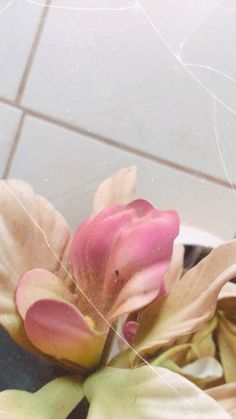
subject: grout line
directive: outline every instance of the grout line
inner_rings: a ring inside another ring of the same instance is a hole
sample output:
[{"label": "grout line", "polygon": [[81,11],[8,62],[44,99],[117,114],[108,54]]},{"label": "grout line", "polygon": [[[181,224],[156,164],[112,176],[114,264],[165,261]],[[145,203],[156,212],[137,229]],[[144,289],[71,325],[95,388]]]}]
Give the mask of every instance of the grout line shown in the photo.
[{"label": "grout line", "polygon": [[25,89],[28,78],[33,62],[35,55],[36,52],[40,42],[43,31],[49,11],[50,8],[47,6],[50,6],[51,0],[46,0],[44,9],[41,16],[40,20],[34,39],[29,55],[23,74],[20,82],[14,104],[18,106],[21,102]]},{"label": "grout line", "polygon": [[21,106],[20,105],[16,105],[13,100],[7,98],[1,97],[0,98],[0,102],[9,106],[21,109]]},{"label": "grout line", "polygon": [[209,181],[224,187],[231,190],[231,185],[228,184],[228,182],[221,179],[204,173],[195,169],[185,167],[164,158],[155,156],[148,152],[140,150],[128,145],[119,143],[116,141],[111,139],[87,130],[83,128],[79,128],[73,125],[71,125],[63,121],[59,121],[52,117],[34,111],[30,109],[24,108],[23,110],[26,114],[30,116],[58,126],[61,128],[69,130],[75,133],[80,134],[98,142],[111,146],[119,150],[127,152],[133,154],[138,157],[151,161],[170,168],[189,175],[200,178],[202,180]]},{"label": "grout line", "polygon": [[26,115],[23,113],[20,120],[15,136],[13,144],[11,148],[9,156],[6,163],[2,178],[4,179],[8,177],[11,166],[14,158],[19,141],[21,133],[23,128]]},{"label": "grout line", "polygon": [[[224,187],[228,189],[232,189],[228,182],[214,176],[208,175],[198,170],[183,166],[179,164],[163,158],[155,156],[149,153],[135,148],[131,146],[119,143],[111,139],[87,130],[82,128],[77,127],[69,124],[63,121],[59,121],[55,118],[36,111],[30,109],[20,105],[16,107],[22,111],[24,117],[29,116],[36,118],[55,125],[61,128],[66,129],[75,133],[80,134],[98,142],[108,145],[120,150],[133,154],[138,157],[151,161],[170,168],[185,174],[193,176],[201,179],[202,180],[211,182]],[[0,101],[10,106],[15,106],[13,102],[9,100],[0,97]],[[236,188],[236,184],[232,186]],[[7,162],[7,168],[9,166]]]}]

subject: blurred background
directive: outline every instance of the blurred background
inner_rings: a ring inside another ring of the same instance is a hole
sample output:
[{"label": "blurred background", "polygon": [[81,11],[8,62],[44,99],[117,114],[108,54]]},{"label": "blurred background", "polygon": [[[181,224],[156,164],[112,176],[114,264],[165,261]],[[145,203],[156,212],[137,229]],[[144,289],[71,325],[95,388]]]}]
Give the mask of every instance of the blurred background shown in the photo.
[{"label": "blurred background", "polygon": [[0,0],[0,177],[20,178],[30,183],[37,192],[49,198],[63,214],[73,229],[90,214],[92,198],[98,184],[119,169],[134,164],[138,166],[138,195],[149,199],[161,209],[174,208],[179,211],[183,223],[206,230],[224,239],[232,238],[236,229],[236,0],[47,0]]}]

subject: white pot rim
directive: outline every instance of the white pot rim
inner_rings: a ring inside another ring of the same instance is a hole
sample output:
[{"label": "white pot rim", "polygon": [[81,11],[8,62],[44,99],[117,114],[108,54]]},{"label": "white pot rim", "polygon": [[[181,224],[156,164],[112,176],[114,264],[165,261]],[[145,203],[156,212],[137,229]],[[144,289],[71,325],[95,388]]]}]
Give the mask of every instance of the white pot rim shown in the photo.
[{"label": "white pot rim", "polygon": [[206,231],[200,229],[185,225],[181,225],[180,228],[180,232],[178,236],[175,241],[175,243],[179,243],[189,245],[196,245],[214,248],[223,243],[224,243],[224,240]]}]

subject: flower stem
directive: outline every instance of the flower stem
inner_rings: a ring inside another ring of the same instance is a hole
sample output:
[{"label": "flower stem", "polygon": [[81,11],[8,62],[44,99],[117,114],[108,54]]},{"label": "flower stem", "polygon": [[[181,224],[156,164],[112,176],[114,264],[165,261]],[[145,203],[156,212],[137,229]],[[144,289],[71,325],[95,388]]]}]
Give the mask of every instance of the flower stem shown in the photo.
[{"label": "flower stem", "polygon": [[99,365],[99,367],[102,367],[106,365],[110,355],[114,341],[115,335],[116,335],[115,330],[116,330],[117,322],[115,322],[110,329],[108,333],[108,334],[103,350]]}]

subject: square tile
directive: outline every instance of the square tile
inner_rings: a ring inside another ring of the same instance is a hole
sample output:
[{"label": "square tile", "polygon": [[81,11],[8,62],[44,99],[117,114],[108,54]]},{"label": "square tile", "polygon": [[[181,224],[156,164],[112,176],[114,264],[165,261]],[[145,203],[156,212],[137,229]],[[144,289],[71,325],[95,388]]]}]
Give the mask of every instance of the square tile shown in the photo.
[{"label": "square tile", "polygon": [[[43,9],[42,7],[31,4],[27,1],[21,1],[17,0],[13,1],[7,0],[0,1],[0,71],[1,75],[0,80],[0,97],[14,100],[16,96],[21,79],[23,75],[37,29],[42,15]],[[42,0],[41,5],[46,2]]]},{"label": "square tile", "polygon": [[20,120],[22,112],[15,108],[7,105],[0,102],[0,177],[2,177],[10,152]]},{"label": "square tile", "polygon": [[[213,119],[214,102],[213,97],[192,75],[175,56],[175,52],[168,48],[159,31],[158,25],[155,29],[140,8],[135,7],[128,10],[112,11],[80,11],[54,8],[50,10],[41,41],[32,68],[23,99],[23,105],[34,110],[103,136],[112,140],[161,158],[227,181],[226,175],[217,149]],[[209,0],[205,6],[203,0],[193,9],[186,7],[186,1],[178,3],[180,21],[188,18],[195,30],[216,5],[215,1]],[[159,10],[167,26],[165,37],[170,27],[167,16],[173,2],[167,1],[147,2],[143,0],[143,4],[154,23]],[[190,28],[188,24],[183,31],[180,23],[172,30],[179,33],[179,42],[189,35]],[[229,41],[221,31],[221,41],[223,45]],[[228,141],[232,142],[236,134],[234,130]],[[231,158],[230,150],[226,149],[224,153]],[[236,182],[236,171],[230,175]],[[57,6],[59,1],[54,0],[52,5]],[[177,14],[177,5],[174,9]]]},{"label": "square tile", "polygon": [[129,153],[74,132],[32,117],[26,117],[19,143],[10,172],[9,177],[20,178],[30,183],[35,188],[37,192],[49,198],[69,222],[73,229],[90,214],[93,195],[100,182],[121,168],[135,163],[138,167],[138,195],[149,199],[158,207],[162,209],[173,208],[178,210],[183,224],[187,224],[204,229],[226,239],[232,237],[235,231],[236,198],[231,190],[215,184],[175,170]]}]

